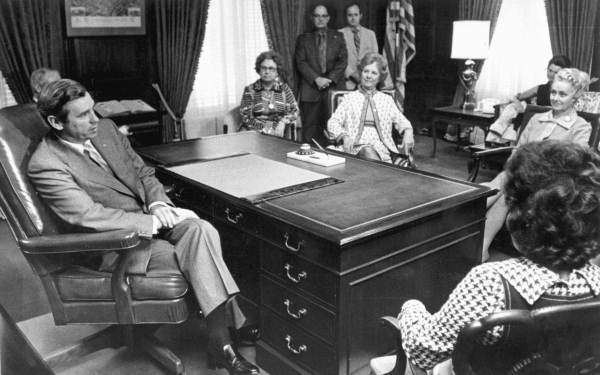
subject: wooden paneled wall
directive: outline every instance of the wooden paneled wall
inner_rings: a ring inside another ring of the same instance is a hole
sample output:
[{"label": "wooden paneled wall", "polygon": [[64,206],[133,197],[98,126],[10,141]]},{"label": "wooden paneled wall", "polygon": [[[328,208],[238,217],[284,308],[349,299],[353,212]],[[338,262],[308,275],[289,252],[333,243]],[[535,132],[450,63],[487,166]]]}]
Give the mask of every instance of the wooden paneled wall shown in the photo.
[{"label": "wooden paneled wall", "polygon": [[[451,105],[458,79],[459,62],[450,59],[452,23],[458,16],[458,0],[413,0],[415,19],[416,47],[417,54],[407,67],[407,79],[405,109],[405,113],[411,121],[425,122],[431,119],[428,109],[436,106]],[[308,13],[315,4],[323,4],[327,6],[331,15],[330,26],[341,29],[345,24],[344,8],[349,4],[357,3],[361,6],[364,25],[374,30],[377,36],[380,47],[382,49],[384,38],[387,0],[360,0],[356,1],[346,0],[310,0]],[[309,20],[307,14],[307,27],[309,27]]]},{"label": "wooden paneled wall", "polygon": [[[94,91],[97,100],[118,99],[139,95],[142,99],[155,106],[159,103],[149,84],[156,81],[156,72],[154,59],[155,49],[150,37],[154,32],[154,22],[152,15],[153,0],[147,0],[146,8],[147,18],[147,33],[143,36],[118,36],[66,38],[69,57],[69,70],[66,75],[80,81]],[[449,58],[452,26],[452,21],[456,19],[458,11],[458,0],[412,0],[415,11],[415,25],[417,54],[408,67],[405,109],[407,117],[414,121],[426,121],[430,118],[427,108],[451,104],[455,88],[458,81],[457,75],[458,67],[457,63]],[[381,48],[383,45],[387,0],[357,0],[363,12],[363,24],[375,31]],[[309,8],[319,2],[329,7],[331,15],[330,25],[336,28],[345,26],[344,8],[353,1],[345,0],[328,0],[318,1],[312,0],[308,2]],[[307,13],[307,28],[310,26]]]}]

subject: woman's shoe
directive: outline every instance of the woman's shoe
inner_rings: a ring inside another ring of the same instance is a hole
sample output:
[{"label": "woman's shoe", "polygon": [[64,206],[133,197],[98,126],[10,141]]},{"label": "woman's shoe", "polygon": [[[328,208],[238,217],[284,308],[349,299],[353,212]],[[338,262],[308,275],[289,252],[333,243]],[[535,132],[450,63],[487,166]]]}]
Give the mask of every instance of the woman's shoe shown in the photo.
[{"label": "woman's shoe", "polygon": [[230,328],[230,336],[237,347],[244,346],[252,346],[260,339],[261,335],[261,331],[258,325],[254,324],[243,326],[238,329]]},{"label": "woman's shoe", "polygon": [[208,354],[208,360],[207,367],[210,369],[224,368],[228,371],[230,375],[256,375],[260,373],[259,368],[247,360],[235,349],[230,344],[224,346],[220,351],[217,349],[209,349]]}]

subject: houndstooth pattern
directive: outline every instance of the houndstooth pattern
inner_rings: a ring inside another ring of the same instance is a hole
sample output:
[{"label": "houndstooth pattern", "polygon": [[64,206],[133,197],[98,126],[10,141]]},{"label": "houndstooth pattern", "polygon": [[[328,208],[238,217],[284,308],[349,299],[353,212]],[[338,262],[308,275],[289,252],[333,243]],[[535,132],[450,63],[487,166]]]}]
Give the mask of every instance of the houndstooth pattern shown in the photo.
[{"label": "houndstooth pattern", "polygon": [[[458,284],[445,303],[437,313],[431,315],[420,301],[410,300],[404,304],[399,315],[401,332],[403,339],[403,347],[408,356],[415,365],[425,370],[450,357],[453,351],[460,329],[472,322],[495,312],[506,309],[505,293],[502,278],[503,277],[531,304],[541,297],[544,293],[562,296],[572,296],[592,292],[597,295],[600,293],[600,267],[589,265],[571,273],[569,280],[564,281],[555,273],[524,258],[517,258],[499,262],[487,263],[473,268],[465,278]],[[483,338],[483,344],[492,344],[502,336],[503,331],[501,327],[496,327]]]}]

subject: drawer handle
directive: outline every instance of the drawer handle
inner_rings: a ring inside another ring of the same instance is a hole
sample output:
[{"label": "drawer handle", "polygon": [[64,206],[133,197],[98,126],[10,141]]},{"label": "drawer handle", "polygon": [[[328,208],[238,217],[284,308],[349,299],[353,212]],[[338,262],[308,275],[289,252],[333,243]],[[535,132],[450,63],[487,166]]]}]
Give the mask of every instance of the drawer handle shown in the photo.
[{"label": "drawer handle", "polygon": [[298,320],[302,318],[303,316],[307,314],[307,310],[308,309],[304,308],[299,309],[296,313],[291,312],[290,309],[291,305],[291,301],[288,299],[284,299],[284,305],[286,306],[287,314],[293,318]]},{"label": "drawer handle", "polygon": [[287,344],[287,349],[292,353],[298,355],[308,350],[307,346],[303,344],[298,347],[298,349],[294,349],[291,345],[292,338],[290,335],[286,335],[285,340]]},{"label": "drawer handle", "polygon": [[229,208],[226,208],[225,211],[226,219],[230,222],[236,224],[237,224],[242,217],[243,217],[243,213],[240,212],[238,213],[234,216],[233,217],[231,216],[230,215],[231,212]]},{"label": "drawer handle", "polygon": [[297,244],[297,247],[295,248],[288,244],[288,243],[290,236],[287,232],[286,232],[283,237],[284,237],[284,244],[286,248],[294,252],[296,252],[300,251],[301,247],[303,244],[303,240],[299,240]]},{"label": "drawer handle", "polygon": [[284,266],[285,272],[286,270],[286,275],[289,280],[295,283],[299,283],[303,280],[307,278],[307,273],[306,271],[302,271],[295,277],[290,274],[292,267],[288,262]]}]

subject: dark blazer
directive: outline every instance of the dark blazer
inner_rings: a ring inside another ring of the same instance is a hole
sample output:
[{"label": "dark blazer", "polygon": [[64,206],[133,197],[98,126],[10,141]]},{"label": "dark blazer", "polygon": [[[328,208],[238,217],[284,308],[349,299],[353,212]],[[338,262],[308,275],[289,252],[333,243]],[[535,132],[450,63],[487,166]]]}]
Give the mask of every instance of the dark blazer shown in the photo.
[{"label": "dark blazer", "polygon": [[[154,177],[154,169],[146,166],[143,161],[131,147],[127,138],[119,133],[113,122],[109,120],[100,120],[97,136],[90,141],[102,156],[112,171],[106,171],[83,155],[63,143],[51,132],[43,139],[31,158],[28,169],[28,174],[36,190],[41,197],[60,218],[70,224],[90,231],[104,231],[118,229],[131,229],[146,237],[152,237],[152,216],[148,214],[148,206],[152,203],[158,201],[172,204],[159,181]],[[150,257],[150,251],[138,251],[129,270],[134,273],[145,273]]]},{"label": "dark blazer", "polygon": [[326,66],[326,73],[321,73],[318,57],[318,52],[316,31],[302,34],[297,38],[295,52],[295,63],[301,77],[299,93],[299,101],[305,101],[314,102],[320,100],[320,93],[314,81],[317,77],[322,76],[331,79],[333,82],[329,89],[344,89],[344,74],[347,64],[347,51],[344,39],[343,34],[335,30],[327,29],[327,35]]}]

